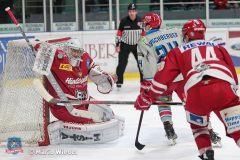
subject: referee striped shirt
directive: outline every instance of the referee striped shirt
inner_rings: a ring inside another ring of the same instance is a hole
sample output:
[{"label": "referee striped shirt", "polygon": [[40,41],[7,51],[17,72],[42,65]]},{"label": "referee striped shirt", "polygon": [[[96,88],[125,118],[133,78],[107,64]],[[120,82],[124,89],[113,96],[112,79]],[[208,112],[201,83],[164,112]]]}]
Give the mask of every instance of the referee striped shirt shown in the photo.
[{"label": "referee striped shirt", "polygon": [[123,18],[120,23],[119,26],[116,38],[116,46],[119,46],[121,42],[129,45],[136,45],[141,36],[142,32],[141,25],[141,18],[137,16],[135,20],[133,22],[128,16],[124,18]]}]

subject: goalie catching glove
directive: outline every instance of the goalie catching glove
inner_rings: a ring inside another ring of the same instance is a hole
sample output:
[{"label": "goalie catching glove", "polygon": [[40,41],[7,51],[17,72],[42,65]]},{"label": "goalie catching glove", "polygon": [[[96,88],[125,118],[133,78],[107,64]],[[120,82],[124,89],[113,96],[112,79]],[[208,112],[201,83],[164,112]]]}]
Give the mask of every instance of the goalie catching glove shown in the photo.
[{"label": "goalie catching glove", "polygon": [[97,89],[100,93],[105,94],[107,94],[111,92],[113,88],[113,86],[116,80],[116,78],[105,72],[101,70],[100,66],[96,65],[95,66],[94,62],[90,70],[89,74],[89,78],[97,85]]}]

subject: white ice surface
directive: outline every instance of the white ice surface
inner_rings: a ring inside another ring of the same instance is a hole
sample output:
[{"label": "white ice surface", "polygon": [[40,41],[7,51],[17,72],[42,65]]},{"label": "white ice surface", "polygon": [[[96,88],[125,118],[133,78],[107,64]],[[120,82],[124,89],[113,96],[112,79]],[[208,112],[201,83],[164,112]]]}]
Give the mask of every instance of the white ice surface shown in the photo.
[{"label": "white ice surface", "polygon": [[[106,144],[90,145],[65,145],[41,147],[24,147],[24,153],[20,153],[16,155],[12,155],[5,153],[6,147],[2,146],[0,149],[0,160],[198,160],[198,152],[190,129],[189,125],[186,121],[184,110],[182,106],[172,106],[174,126],[176,133],[178,134],[177,145],[173,146],[169,146],[164,134],[163,126],[158,115],[157,107],[153,106],[149,111],[145,112],[139,141],[147,146],[141,151],[138,151],[134,146],[135,138],[140,112],[135,110],[131,105],[116,105],[111,107],[115,112],[117,114],[125,117],[126,123],[125,135],[121,138],[115,141]],[[222,138],[223,148],[215,148],[216,160],[240,160],[240,151],[232,139],[225,137],[225,134],[223,126],[216,117],[214,114],[211,119],[214,130],[218,132]],[[114,90],[110,95],[102,95],[97,92],[94,84],[90,84],[90,94],[98,100],[115,100],[119,101],[124,100],[134,101],[138,95],[139,87],[139,82],[135,81],[126,81],[121,91]],[[58,155],[55,151],[57,148],[66,151],[74,152],[75,155]],[[39,151],[43,154],[31,154],[33,150],[35,152]],[[174,101],[179,101],[176,95],[174,95]]]}]

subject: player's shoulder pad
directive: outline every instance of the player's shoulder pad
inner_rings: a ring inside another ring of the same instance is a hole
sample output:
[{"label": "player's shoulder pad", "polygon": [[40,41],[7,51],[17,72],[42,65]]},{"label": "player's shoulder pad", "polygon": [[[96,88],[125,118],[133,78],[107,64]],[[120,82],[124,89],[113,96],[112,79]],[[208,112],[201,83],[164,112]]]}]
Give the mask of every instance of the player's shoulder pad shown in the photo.
[{"label": "player's shoulder pad", "polygon": [[146,37],[144,36],[140,38],[138,44],[138,51],[140,48],[141,52],[142,50],[146,50],[148,47],[148,42]]},{"label": "player's shoulder pad", "polygon": [[91,68],[92,60],[92,59],[89,54],[85,51],[82,53],[81,59],[82,58],[83,63],[85,63],[87,68],[90,69]]},{"label": "player's shoulder pad", "polygon": [[88,52],[84,51],[81,56],[82,59],[86,59],[91,57],[90,56]]},{"label": "player's shoulder pad", "polygon": [[225,53],[229,54],[229,53],[225,47],[221,45],[216,45],[218,46],[214,46],[219,48],[221,52],[225,52]]},{"label": "player's shoulder pad", "polygon": [[147,39],[146,36],[142,36],[139,40],[139,44],[146,44]]},{"label": "player's shoulder pad", "polygon": [[55,55],[56,58],[60,60],[68,56],[66,54],[63,50],[57,49]]}]

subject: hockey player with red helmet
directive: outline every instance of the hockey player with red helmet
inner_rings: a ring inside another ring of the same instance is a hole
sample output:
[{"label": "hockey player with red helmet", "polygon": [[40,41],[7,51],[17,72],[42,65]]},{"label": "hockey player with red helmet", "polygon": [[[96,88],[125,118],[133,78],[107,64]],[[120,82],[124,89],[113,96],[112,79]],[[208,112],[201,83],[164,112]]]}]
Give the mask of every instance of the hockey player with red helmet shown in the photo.
[{"label": "hockey player with red helmet", "polygon": [[[154,13],[145,14],[142,18],[143,26],[146,35],[139,40],[138,45],[138,61],[141,71],[143,75],[143,80],[141,84],[141,93],[148,89],[151,84],[153,78],[159,67],[162,60],[171,49],[178,46],[182,41],[181,37],[181,33],[177,30],[173,29],[169,30],[160,30],[160,28],[162,21],[159,15]],[[164,126],[165,132],[166,132],[166,136],[169,140],[171,144],[176,144],[177,135],[174,130],[173,126],[171,106],[159,105],[158,107],[160,118]],[[161,101],[171,101],[172,97],[172,91],[158,98]]]},{"label": "hockey player with red helmet", "polygon": [[[162,22],[161,17],[157,14],[153,13],[149,13],[144,15],[142,19],[143,23],[143,27],[146,33],[146,36],[141,38],[138,44],[138,53],[139,65],[144,79],[141,85],[141,91],[147,90],[151,84],[151,82],[156,72],[160,66],[160,63],[169,51],[178,46],[181,45],[182,41],[181,34],[179,30],[174,29],[164,30],[160,28]],[[163,123],[166,132],[167,138],[175,143],[177,136],[173,128],[172,115],[170,106],[163,106],[159,105],[158,108],[160,117]],[[174,84],[166,92],[159,100],[164,101],[170,101],[172,98],[172,91],[176,92],[181,100],[184,101],[183,95],[184,91],[182,83],[183,83],[183,78],[181,74],[174,80]],[[211,140],[215,146],[216,145],[221,146],[221,139],[213,129],[209,123],[209,132],[211,136]],[[171,38],[166,38],[159,40],[159,37],[163,37],[167,35],[176,35]],[[152,46],[152,40],[155,40],[155,42]]]},{"label": "hockey player with red helmet", "polygon": [[203,160],[214,160],[214,152],[212,149],[211,141],[208,129],[209,117],[210,113],[214,112],[223,123],[226,129],[227,135],[235,140],[236,144],[240,147],[240,103],[238,95],[237,97],[238,79],[234,66],[227,50],[223,47],[209,41],[204,40],[206,28],[204,24],[201,20],[191,20],[184,24],[182,29],[183,39],[185,43],[179,47],[175,48],[168,53],[166,57],[161,63],[161,67],[155,75],[151,86],[147,93],[143,92],[139,95],[135,103],[135,107],[140,110],[145,110],[149,109],[152,103],[156,101],[156,97],[161,96],[172,84],[175,78],[180,74],[182,74],[184,78],[184,90],[186,97],[186,106],[185,104],[187,119],[190,124],[200,155],[199,157]]}]

